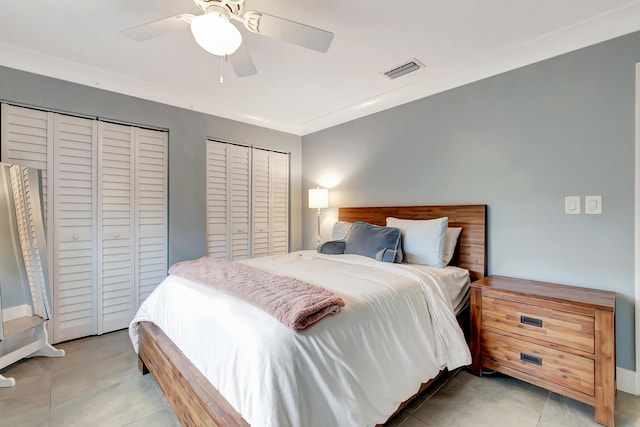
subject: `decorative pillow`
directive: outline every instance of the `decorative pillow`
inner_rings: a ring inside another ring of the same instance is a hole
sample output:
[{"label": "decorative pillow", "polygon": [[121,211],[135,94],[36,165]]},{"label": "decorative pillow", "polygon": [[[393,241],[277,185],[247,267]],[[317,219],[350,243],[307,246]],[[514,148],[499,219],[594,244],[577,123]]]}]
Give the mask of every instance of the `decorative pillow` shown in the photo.
[{"label": "decorative pillow", "polygon": [[317,247],[317,251],[320,253],[333,255],[338,254],[343,254],[345,249],[345,240],[332,240],[334,241],[329,241],[322,243]]},{"label": "decorative pillow", "polygon": [[396,263],[402,263],[402,254],[401,249],[396,249],[384,248],[376,253],[375,259],[382,262]]},{"label": "decorative pillow", "polygon": [[444,264],[445,237],[449,218],[445,217],[428,220],[412,220],[400,219],[389,217],[386,222],[388,227],[395,227],[400,229],[402,233],[403,250],[405,261],[409,263],[425,265],[433,267],[442,268]]},{"label": "decorative pillow", "polygon": [[[328,254],[336,254],[340,253],[361,255],[376,259],[383,262],[402,262],[401,240],[402,236],[400,230],[396,228],[377,226],[363,222],[356,222],[351,227],[347,235],[344,240],[340,240],[325,242],[317,248],[317,252]],[[339,252],[341,245],[345,246],[343,252]]]},{"label": "decorative pillow", "polygon": [[336,221],[333,226],[331,240],[343,240],[348,233],[353,223],[345,221]]},{"label": "decorative pillow", "polygon": [[449,265],[452,259],[457,245],[457,241],[462,230],[462,227],[448,227],[446,233],[445,244],[445,248],[443,262],[445,266]]}]

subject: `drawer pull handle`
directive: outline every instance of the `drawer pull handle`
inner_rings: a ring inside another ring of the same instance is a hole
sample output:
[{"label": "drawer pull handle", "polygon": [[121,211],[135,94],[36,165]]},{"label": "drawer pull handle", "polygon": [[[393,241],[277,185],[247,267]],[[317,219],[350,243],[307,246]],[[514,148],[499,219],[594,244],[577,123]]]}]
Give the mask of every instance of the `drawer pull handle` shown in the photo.
[{"label": "drawer pull handle", "polygon": [[521,316],[520,320],[522,324],[524,324],[537,327],[542,327],[542,320],[526,316]]},{"label": "drawer pull handle", "polygon": [[523,361],[534,364],[540,366],[542,366],[542,358],[534,356],[524,353],[520,353],[520,359]]}]

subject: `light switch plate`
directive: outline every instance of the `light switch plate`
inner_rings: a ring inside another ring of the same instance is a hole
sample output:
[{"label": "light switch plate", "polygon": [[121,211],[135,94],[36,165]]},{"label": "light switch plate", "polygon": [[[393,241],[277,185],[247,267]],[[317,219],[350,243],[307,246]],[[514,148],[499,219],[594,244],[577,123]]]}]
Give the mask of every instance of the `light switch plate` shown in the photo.
[{"label": "light switch plate", "polygon": [[602,196],[585,196],[585,214],[602,214]]},{"label": "light switch plate", "polygon": [[566,197],[565,198],[565,214],[580,214],[581,212],[580,203],[581,205],[580,196],[568,196]]}]

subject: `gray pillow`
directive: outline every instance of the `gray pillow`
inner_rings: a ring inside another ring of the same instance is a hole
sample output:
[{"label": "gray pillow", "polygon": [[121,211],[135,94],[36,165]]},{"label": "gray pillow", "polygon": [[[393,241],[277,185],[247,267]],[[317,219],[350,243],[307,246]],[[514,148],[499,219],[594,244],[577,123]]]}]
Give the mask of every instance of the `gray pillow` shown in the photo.
[{"label": "gray pillow", "polygon": [[[318,252],[328,254],[356,254],[365,256],[385,262],[402,262],[403,257],[401,247],[401,233],[398,228],[377,226],[363,222],[356,222],[351,227],[345,239],[326,242],[318,247]],[[341,253],[342,246],[344,248]]]},{"label": "gray pillow", "polygon": [[320,253],[333,255],[338,254],[344,254],[345,244],[344,240],[335,240],[333,241],[328,241],[321,244],[317,247],[317,251]]}]

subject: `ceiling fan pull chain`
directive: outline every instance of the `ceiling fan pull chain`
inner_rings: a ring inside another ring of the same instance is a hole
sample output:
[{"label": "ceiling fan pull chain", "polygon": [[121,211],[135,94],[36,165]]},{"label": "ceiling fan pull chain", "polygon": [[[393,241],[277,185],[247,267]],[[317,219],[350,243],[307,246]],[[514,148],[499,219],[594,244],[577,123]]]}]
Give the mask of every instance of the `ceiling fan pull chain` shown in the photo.
[{"label": "ceiling fan pull chain", "polygon": [[219,83],[222,84],[223,84],[223,61],[226,61],[227,57],[227,55],[223,55],[225,56],[220,56],[220,67],[219,74],[220,72]]}]

